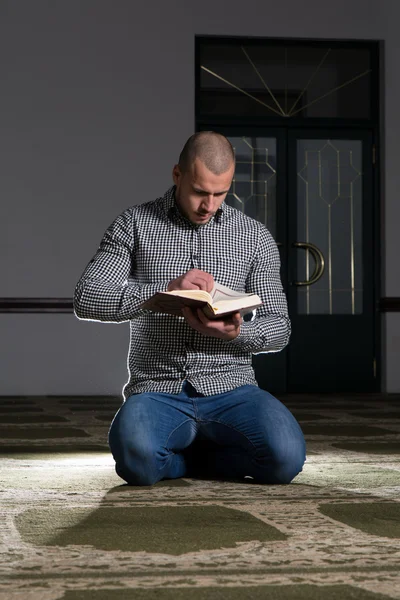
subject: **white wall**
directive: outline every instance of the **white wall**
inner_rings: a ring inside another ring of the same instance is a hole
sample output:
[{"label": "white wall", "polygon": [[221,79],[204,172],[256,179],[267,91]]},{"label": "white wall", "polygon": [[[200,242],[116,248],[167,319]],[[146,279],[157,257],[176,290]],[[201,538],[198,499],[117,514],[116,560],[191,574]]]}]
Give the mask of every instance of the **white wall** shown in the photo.
[{"label": "white wall", "polygon": [[[398,259],[400,248],[397,229],[400,213],[397,191],[399,187],[400,80],[398,73],[400,54],[396,25],[400,17],[400,9],[396,0],[369,2],[362,0],[325,0],[237,1],[208,0],[141,3],[133,0],[4,0],[0,4],[0,68],[2,88],[0,96],[0,270],[0,297],[71,297],[77,278],[94,252],[107,225],[126,207],[161,195],[171,182],[170,172],[183,143],[194,129],[194,34],[365,39],[386,40],[386,142],[385,266],[384,295],[399,296]],[[0,394],[74,394],[119,393],[126,378],[127,325],[116,326],[77,322],[69,315],[0,315]],[[385,378],[388,391],[400,391],[400,377],[394,357],[400,354],[400,323],[397,315],[387,315],[386,326],[392,334]]]}]

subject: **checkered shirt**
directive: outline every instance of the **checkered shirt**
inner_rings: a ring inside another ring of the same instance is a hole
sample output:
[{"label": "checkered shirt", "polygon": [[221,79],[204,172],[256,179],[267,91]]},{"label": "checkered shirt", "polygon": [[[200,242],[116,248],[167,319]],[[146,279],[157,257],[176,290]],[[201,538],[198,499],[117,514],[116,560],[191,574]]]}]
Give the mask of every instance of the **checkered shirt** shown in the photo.
[{"label": "checkered shirt", "polygon": [[[203,395],[219,394],[245,384],[257,385],[251,361],[251,354],[280,351],[289,342],[290,330],[286,299],[280,279],[280,259],[276,244],[264,225],[224,203],[208,223],[200,226],[191,223],[179,211],[175,202],[175,185],[162,198],[126,209],[107,229],[97,252],[86,268],[76,287],[74,297],[74,308],[77,318],[106,322],[130,322],[129,379],[123,390],[124,399],[135,393],[150,392],[180,393],[184,379],[188,381]],[[243,322],[238,337],[228,341],[202,335],[190,327],[182,317],[154,313],[140,309],[140,305],[158,291],[166,291],[169,282],[194,268],[211,273],[216,281],[238,291],[257,293],[263,301],[253,320]]]}]

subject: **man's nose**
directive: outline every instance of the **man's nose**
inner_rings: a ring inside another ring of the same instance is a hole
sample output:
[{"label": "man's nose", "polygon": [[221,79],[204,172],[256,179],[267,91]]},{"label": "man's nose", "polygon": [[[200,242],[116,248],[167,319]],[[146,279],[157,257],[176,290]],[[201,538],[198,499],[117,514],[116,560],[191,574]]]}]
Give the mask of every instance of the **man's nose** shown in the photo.
[{"label": "man's nose", "polygon": [[202,207],[203,209],[208,211],[212,211],[214,204],[214,196],[211,194],[203,198]]}]

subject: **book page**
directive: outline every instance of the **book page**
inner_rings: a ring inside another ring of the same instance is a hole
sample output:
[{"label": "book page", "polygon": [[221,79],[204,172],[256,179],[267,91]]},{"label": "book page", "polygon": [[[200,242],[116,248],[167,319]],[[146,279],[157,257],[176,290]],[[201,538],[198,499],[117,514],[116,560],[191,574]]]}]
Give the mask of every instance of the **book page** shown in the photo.
[{"label": "book page", "polygon": [[247,312],[251,312],[251,310],[261,305],[261,301],[258,295],[251,295],[240,298],[232,299],[228,300],[224,300],[216,302],[213,306],[216,315],[223,314],[229,312],[238,311],[242,311],[243,309],[247,309],[246,313]]},{"label": "book page", "polygon": [[216,282],[215,282],[212,290],[210,293],[213,303],[222,301],[233,300],[236,298],[244,298],[253,294],[242,292],[238,292],[231,289]]},{"label": "book page", "polygon": [[163,293],[166,294],[199,300],[212,304],[213,300],[210,294],[204,290],[197,289],[193,290],[176,290],[168,292]]}]

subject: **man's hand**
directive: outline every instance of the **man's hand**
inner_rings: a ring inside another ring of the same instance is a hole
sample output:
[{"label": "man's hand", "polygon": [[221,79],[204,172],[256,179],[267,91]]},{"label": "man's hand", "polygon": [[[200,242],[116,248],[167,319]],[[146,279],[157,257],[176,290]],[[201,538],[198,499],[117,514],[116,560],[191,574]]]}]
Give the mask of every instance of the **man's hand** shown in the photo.
[{"label": "man's hand", "polygon": [[234,313],[223,319],[208,319],[201,309],[192,309],[188,307],[182,308],[182,313],[187,323],[194,329],[206,336],[214,337],[226,340],[231,340],[235,338],[239,335],[242,318],[239,312]]},{"label": "man's hand", "polygon": [[167,291],[181,290],[198,289],[206,291],[210,293],[214,285],[214,279],[212,275],[198,269],[192,269],[176,279],[172,280],[167,287]]}]

